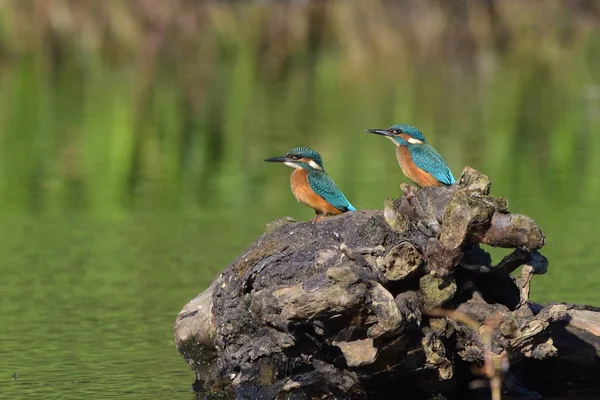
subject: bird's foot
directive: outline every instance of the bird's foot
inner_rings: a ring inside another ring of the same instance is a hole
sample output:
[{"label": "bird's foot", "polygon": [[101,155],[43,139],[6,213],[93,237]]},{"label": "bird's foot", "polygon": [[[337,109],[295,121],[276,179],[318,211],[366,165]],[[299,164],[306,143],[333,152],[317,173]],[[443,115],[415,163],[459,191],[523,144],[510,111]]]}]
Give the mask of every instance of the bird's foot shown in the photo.
[{"label": "bird's foot", "polygon": [[311,220],[312,223],[316,223],[326,218],[326,216],[321,214],[316,214]]}]

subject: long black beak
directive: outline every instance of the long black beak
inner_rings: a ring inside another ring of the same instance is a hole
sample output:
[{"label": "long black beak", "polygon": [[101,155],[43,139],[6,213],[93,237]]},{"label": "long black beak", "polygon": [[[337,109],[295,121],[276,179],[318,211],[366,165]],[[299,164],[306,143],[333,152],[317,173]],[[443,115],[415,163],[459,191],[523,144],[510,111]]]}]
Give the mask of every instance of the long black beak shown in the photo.
[{"label": "long black beak", "polygon": [[366,132],[377,134],[390,137],[393,136],[389,130],[385,129],[367,129]]},{"label": "long black beak", "polygon": [[283,156],[277,156],[279,157],[274,157],[265,159],[264,161],[267,162],[286,162],[291,161],[291,159],[287,157]]}]

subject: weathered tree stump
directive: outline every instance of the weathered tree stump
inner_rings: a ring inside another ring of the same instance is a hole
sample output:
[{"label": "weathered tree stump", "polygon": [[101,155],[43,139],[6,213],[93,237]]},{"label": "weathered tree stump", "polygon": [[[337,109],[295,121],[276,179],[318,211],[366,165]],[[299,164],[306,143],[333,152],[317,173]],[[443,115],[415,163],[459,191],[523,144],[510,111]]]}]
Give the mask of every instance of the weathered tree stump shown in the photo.
[{"label": "weathered tree stump", "polygon": [[[284,218],[268,225],[265,233],[214,280],[210,287],[186,305],[175,322],[175,338],[179,350],[207,391],[234,393],[241,398],[366,398],[383,398],[401,391],[411,398],[448,395],[462,391],[473,378],[471,367],[488,367],[496,355],[508,360],[512,366],[504,383],[506,390],[523,390],[515,376],[524,381],[523,372],[511,374],[530,360],[560,360],[585,367],[597,374],[600,363],[600,310],[563,304],[542,306],[528,302],[531,276],[547,272],[547,260],[538,252],[544,244],[544,234],[531,218],[507,212],[507,200],[490,196],[490,179],[467,166],[456,186],[419,189],[402,184],[403,196],[397,200],[386,199],[383,211],[356,211],[321,221],[296,223]],[[480,244],[516,249],[495,266]],[[524,266],[517,279],[509,275],[519,267]]]}]

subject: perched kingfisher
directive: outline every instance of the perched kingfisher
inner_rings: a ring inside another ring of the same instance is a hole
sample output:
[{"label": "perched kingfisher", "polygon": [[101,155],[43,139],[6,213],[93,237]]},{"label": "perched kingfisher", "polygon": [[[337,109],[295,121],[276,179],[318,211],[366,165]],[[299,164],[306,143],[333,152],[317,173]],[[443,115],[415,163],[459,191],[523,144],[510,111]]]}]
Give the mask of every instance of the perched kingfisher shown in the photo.
[{"label": "perched kingfisher", "polygon": [[368,129],[367,132],[382,135],[390,139],[396,146],[396,154],[398,162],[403,173],[410,179],[421,187],[428,186],[447,186],[456,183],[452,173],[440,154],[431,146],[426,143],[423,133],[417,128],[413,126],[404,124],[396,124],[387,129]]},{"label": "perched kingfisher", "polygon": [[275,157],[266,159],[267,162],[281,162],[295,169],[290,178],[292,192],[298,201],[314,209],[316,214],[312,221],[316,221],[324,217],[330,215],[337,215],[349,211],[356,211],[325,171],[323,167],[323,162],[319,153],[307,147],[295,147],[287,152],[286,156]]}]

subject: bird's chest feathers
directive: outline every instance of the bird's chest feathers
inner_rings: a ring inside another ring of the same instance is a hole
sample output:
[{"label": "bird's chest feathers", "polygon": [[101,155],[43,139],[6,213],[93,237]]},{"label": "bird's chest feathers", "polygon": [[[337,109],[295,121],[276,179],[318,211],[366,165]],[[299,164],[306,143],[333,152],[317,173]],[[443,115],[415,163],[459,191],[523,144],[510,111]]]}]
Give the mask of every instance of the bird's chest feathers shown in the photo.
[{"label": "bird's chest feathers", "polygon": [[397,159],[403,173],[412,180],[414,180],[414,177],[417,173],[418,168],[413,161],[408,148],[404,146],[396,146],[396,153]]},{"label": "bird's chest feathers", "polygon": [[292,192],[298,201],[305,204],[309,204],[314,202],[314,196],[317,196],[312,189],[308,181],[308,172],[304,169],[296,169],[291,175],[290,179]]},{"label": "bird's chest feathers", "polygon": [[423,170],[416,165],[413,160],[409,149],[405,146],[396,146],[396,154],[398,162],[403,173],[410,179],[421,186],[441,186],[440,182],[429,173]]}]

